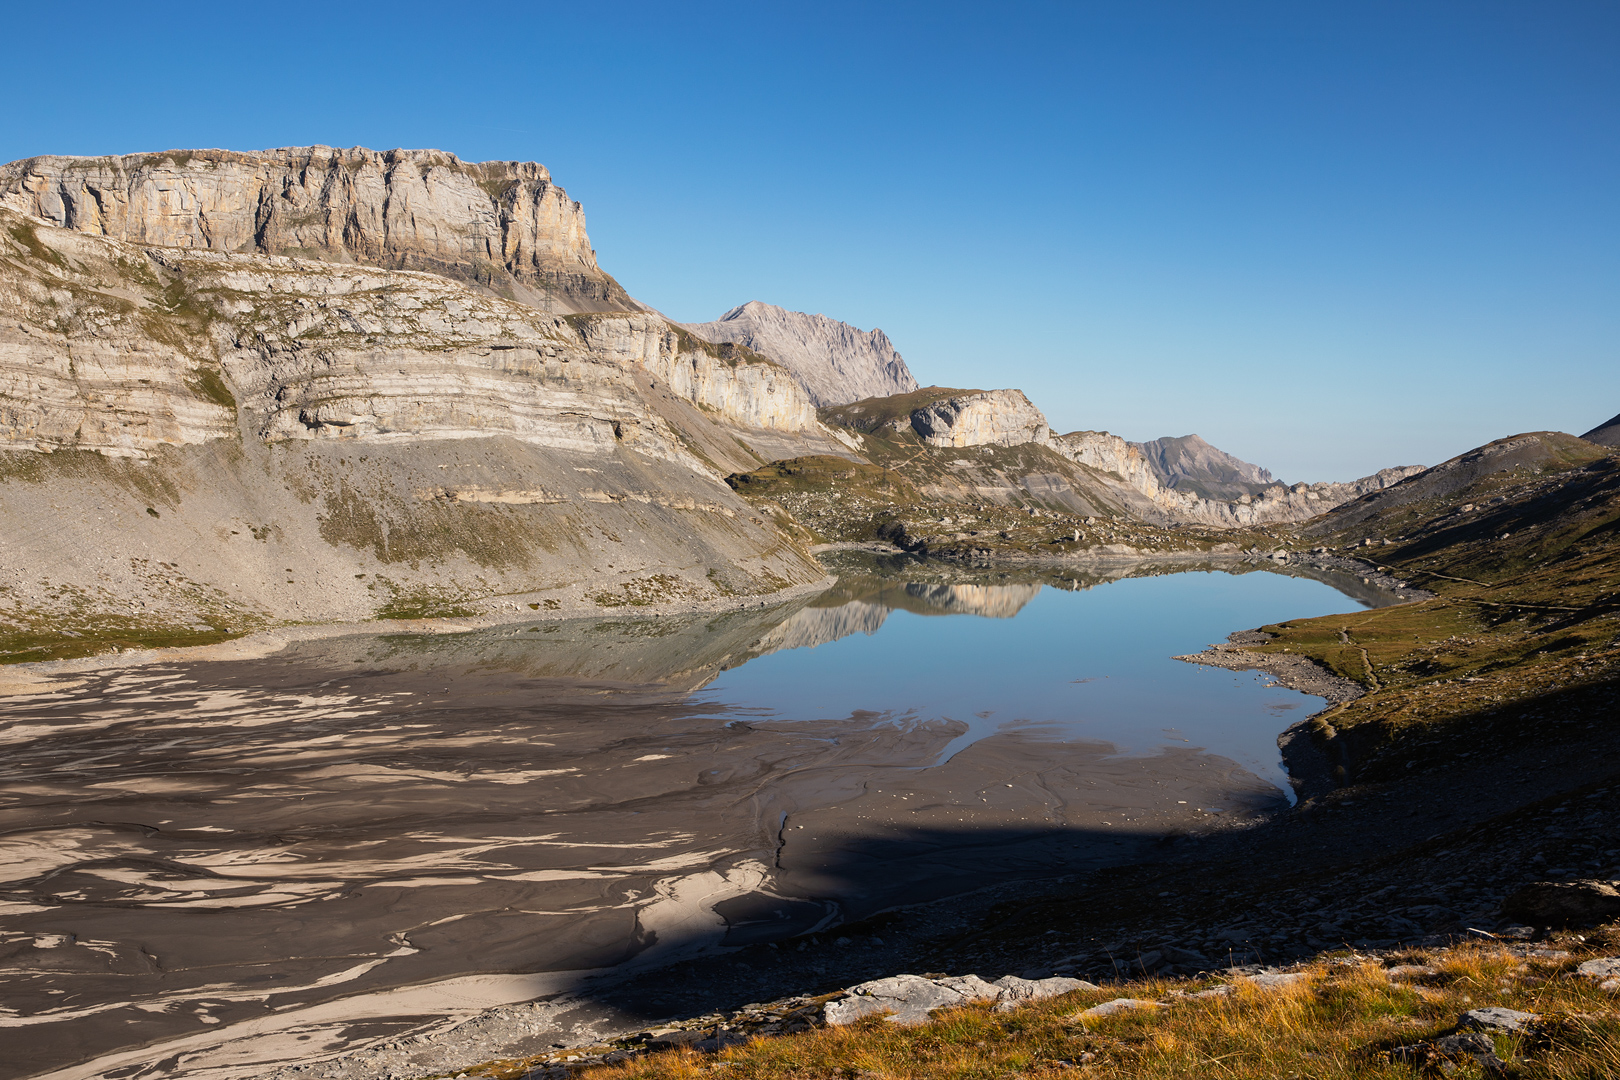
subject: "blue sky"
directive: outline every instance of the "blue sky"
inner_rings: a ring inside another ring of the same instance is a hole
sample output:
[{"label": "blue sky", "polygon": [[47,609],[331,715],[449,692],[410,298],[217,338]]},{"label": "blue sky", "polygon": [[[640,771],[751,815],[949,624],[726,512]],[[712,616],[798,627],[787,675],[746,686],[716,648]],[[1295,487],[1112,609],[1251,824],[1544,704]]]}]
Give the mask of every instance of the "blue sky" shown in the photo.
[{"label": "blue sky", "polygon": [[638,297],[679,320],[703,320],[752,298],[886,330],[925,384],[1024,388],[1060,430],[1104,428],[1134,439],[1193,432],[1290,480],[1345,479],[1394,463],[1433,463],[1497,436],[1547,427],[1579,433],[1620,411],[1620,6],[1609,2],[1120,2],[1108,3],[615,4],[473,8],[418,4],[120,5],[31,6],[12,12],[0,159],[212,146],[245,149],[302,144],[438,147],[471,159],[539,159],[584,207],[601,264]]}]

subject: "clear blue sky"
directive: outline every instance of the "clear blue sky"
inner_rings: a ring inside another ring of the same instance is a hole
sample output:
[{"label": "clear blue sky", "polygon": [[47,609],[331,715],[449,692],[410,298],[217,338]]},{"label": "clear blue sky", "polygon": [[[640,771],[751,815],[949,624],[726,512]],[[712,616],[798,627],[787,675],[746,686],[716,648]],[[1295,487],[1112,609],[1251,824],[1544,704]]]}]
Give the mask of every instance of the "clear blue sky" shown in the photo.
[{"label": "clear blue sky", "polygon": [[1543,427],[1582,432],[1620,410],[1620,7],[1607,0],[1256,2],[1119,0],[1109,3],[386,5],[331,3],[20,6],[8,15],[7,104],[0,122],[0,159],[206,146],[246,149],[312,143],[445,148],[469,159],[539,159],[584,207],[601,263],[636,296],[680,320],[704,320],[755,298],[888,331],[923,383],[1026,389],[1060,430],[1101,427],[1134,439],[1193,432],[1290,480],[1345,479],[1392,463],[1433,463],[1494,437]]}]

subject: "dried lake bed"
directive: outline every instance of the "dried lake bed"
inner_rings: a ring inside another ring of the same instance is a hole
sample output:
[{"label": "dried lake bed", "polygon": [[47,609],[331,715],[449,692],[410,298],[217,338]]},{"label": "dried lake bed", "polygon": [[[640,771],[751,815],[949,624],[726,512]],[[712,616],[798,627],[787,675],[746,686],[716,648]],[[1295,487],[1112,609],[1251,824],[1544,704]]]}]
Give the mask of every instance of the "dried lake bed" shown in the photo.
[{"label": "dried lake bed", "polygon": [[507,1003],[578,992],[587,975],[653,970],[694,953],[789,939],[902,905],[1150,857],[1154,842],[1223,815],[1269,810],[1289,798],[1274,740],[1320,702],[1256,677],[1172,661],[1241,628],[1387,601],[1352,579],[1323,581],[1253,568],[1136,567],[1128,572],[942,570],[908,561],[850,559],[834,589],[809,601],[719,615],[624,617],[515,625],[457,635],[376,634],[300,642],[261,660],[154,664],[79,674],[0,701],[0,877],[0,1029],[9,1047],[0,1076],[246,1076]]}]

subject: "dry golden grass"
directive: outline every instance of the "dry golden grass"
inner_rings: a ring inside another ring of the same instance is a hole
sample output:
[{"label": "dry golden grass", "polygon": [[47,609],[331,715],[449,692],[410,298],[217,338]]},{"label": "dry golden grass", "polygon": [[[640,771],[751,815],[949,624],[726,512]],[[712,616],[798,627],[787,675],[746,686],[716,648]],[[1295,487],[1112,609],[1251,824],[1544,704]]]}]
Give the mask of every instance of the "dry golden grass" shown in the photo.
[{"label": "dry golden grass", "polygon": [[[752,1041],[713,1056],[676,1050],[584,1073],[591,1080],[670,1080],[694,1078],[813,1080],[995,1080],[999,1078],[1089,1075],[1134,1080],[1205,1077],[1215,1080],[1311,1080],[1449,1075],[1458,1079],[1483,1075],[1473,1059],[1411,1063],[1392,1059],[1385,1051],[1447,1033],[1466,1010],[1494,1004],[1537,1013],[1544,1019],[1529,1036],[1496,1036],[1498,1053],[1526,1080],[1591,1080],[1620,1077],[1620,1002],[1587,979],[1570,976],[1576,960],[1525,959],[1492,945],[1462,947],[1443,953],[1411,952],[1401,962],[1433,968],[1433,973],[1391,977],[1381,963],[1363,958],[1326,959],[1308,967],[1309,981],[1269,991],[1243,982],[1229,996],[1194,999],[1179,996],[1201,984],[1150,979],[1079,993],[1002,1014],[983,1004],[941,1012],[929,1024],[903,1028],[873,1017],[856,1025]],[[1088,1019],[1081,1011],[1116,996],[1169,1001],[1169,1007]]]}]

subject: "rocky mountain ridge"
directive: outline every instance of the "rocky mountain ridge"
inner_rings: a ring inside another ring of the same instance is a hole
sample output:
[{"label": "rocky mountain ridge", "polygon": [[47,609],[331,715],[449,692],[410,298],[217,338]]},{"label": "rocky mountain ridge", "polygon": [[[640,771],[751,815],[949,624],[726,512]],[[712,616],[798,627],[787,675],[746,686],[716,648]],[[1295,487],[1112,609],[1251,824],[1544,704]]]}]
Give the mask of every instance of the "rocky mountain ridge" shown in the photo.
[{"label": "rocky mountain ridge", "polygon": [[1195,433],[1180,437],[1163,437],[1150,441],[1129,444],[1142,454],[1163,487],[1190,492],[1208,499],[1232,501],[1244,495],[1252,496],[1277,483],[1269,470],[1241,460],[1211,445]]},{"label": "rocky mountain ridge", "polygon": [[553,183],[545,166],[531,162],[466,162],[444,151],[307,146],[248,152],[189,150],[102,157],[39,156],[0,166],[0,205],[65,229],[144,245],[266,254],[434,272],[516,300],[562,312],[644,310],[599,266],[587,235],[582,207]]},{"label": "rocky mountain ridge", "polygon": [[1620,446],[1620,414],[1616,416],[1595,428],[1585,433],[1580,437],[1586,440],[1608,446]]},{"label": "rocky mountain ridge", "polygon": [[709,341],[738,343],[773,359],[795,373],[818,407],[846,404],[861,399],[907,393],[918,389],[918,383],[882,329],[865,331],[822,315],[791,311],[755,300],[731,309],[712,322],[682,325],[685,329]]}]

